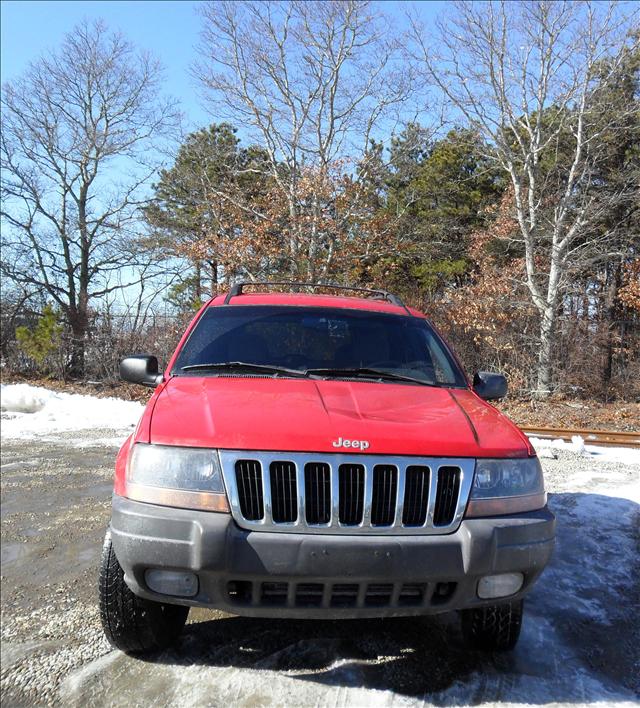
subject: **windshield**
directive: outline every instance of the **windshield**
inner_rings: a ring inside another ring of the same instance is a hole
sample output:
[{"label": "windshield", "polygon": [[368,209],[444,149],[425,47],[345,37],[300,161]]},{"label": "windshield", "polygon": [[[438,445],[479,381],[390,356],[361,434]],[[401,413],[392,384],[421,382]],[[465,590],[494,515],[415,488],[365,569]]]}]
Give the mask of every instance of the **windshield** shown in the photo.
[{"label": "windshield", "polygon": [[428,323],[421,318],[358,310],[288,306],[244,306],[209,307],[200,319],[180,352],[172,372],[176,375],[228,375],[234,371],[257,374],[262,370],[267,374],[293,375],[297,373],[324,378],[375,378],[381,381],[412,380],[433,385],[466,386],[466,381],[458,366]]}]

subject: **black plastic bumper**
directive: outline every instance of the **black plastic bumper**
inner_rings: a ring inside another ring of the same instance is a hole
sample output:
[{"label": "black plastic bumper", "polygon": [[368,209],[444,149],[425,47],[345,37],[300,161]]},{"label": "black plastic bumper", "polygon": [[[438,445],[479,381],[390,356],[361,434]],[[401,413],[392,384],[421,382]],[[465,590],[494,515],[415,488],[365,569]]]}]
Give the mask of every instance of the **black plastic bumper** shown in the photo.
[{"label": "black plastic bumper", "polygon": [[[390,537],[293,534],[247,531],[237,527],[229,514],[186,510],[141,503],[115,496],[113,500],[112,537],[116,555],[125,572],[125,580],[135,595],[178,604],[212,607],[241,615],[322,618],[392,616],[435,613],[497,602],[478,599],[476,586],[483,575],[520,571],[525,577],[523,589],[509,600],[524,595],[548,563],[554,546],[555,516],[547,509],[511,516],[464,520],[455,534]],[[150,590],[143,579],[147,568],[187,570],[198,575],[198,593],[192,598],[166,597]]]}]

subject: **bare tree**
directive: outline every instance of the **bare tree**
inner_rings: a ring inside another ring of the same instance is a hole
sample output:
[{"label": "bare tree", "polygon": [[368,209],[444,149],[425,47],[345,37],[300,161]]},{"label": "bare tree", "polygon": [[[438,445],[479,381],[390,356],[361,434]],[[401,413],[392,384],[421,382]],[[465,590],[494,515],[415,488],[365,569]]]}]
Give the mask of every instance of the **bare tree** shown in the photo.
[{"label": "bare tree", "polygon": [[243,126],[267,151],[269,173],[286,199],[292,225],[288,247],[291,274],[315,279],[326,275],[335,255],[332,243],[323,239],[321,231],[322,209],[320,197],[304,190],[304,205],[300,195],[300,181],[305,170],[312,169],[319,177],[319,185],[337,161],[349,158],[365,169],[364,159],[375,130],[408,96],[411,83],[409,73],[397,64],[399,44],[389,39],[388,20],[373,9],[370,3],[354,0],[323,2],[288,2],[209,2],[203,7],[202,58],[195,70],[216,110],[232,123]]},{"label": "bare tree", "polygon": [[[144,187],[155,169],[156,140],[176,124],[177,115],[173,103],[158,99],[161,70],[156,60],[137,52],[120,34],[110,33],[102,22],[80,25],[67,35],[60,50],[33,63],[22,77],[3,86],[1,143],[3,247],[1,268],[3,276],[26,288],[44,292],[62,309],[74,336],[71,370],[76,375],[82,374],[90,302],[150,277],[149,263],[142,264],[136,242],[139,209],[144,200]],[[120,174],[121,184],[113,177]]]},{"label": "bare tree", "polygon": [[458,118],[463,117],[491,146],[490,156],[508,174],[514,190],[519,234],[525,257],[527,286],[540,317],[537,392],[541,397],[550,393],[552,382],[552,347],[562,293],[570,282],[569,273],[583,259],[608,256],[612,233],[588,229],[612,205],[596,198],[598,164],[606,157],[607,143],[603,136],[621,116],[612,116],[610,125],[604,120],[600,98],[614,79],[625,56],[637,46],[637,39],[625,41],[634,23],[613,4],[560,2],[549,0],[518,2],[456,3],[453,12],[438,24],[435,38],[428,37],[424,28],[413,18],[414,57],[422,68],[430,86],[440,90]]}]

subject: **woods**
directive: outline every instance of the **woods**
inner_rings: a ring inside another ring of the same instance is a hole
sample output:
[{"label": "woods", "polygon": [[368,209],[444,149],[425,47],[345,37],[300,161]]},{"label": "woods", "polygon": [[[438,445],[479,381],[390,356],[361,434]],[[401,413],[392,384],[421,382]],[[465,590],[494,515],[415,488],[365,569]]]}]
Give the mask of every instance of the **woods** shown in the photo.
[{"label": "woods", "polygon": [[[558,3],[543,1],[515,3],[454,3],[436,23],[424,24],[415,6],[400,18],[382,4],[363,2],[212,2],[201,5],[199,59],[191,69],[208,107],[210,123],[170,142],[178,123],[177,106],[163,96],[161,66],[102,24],[77,26],[57,52],[34,63],[21,80],[4,85],[2,97],[2,355],[6,364],[77,377],[99,375],[88,353],[108,330],[114,351],[170,340],[172,318],[185,318],[211,294],[225,289],[235,280],[291,279],[385,288],[428,312],[459,350],[468,369],[493,368],[505,371],[518,395],[541,397],[554,393],[610,399],[640,397],[640,41],[634,9],[606,3]],[[34,341],[38,333],[55,331],[60,344],[44,352]]]},{"label": "woods", "polygon": [[[169,128],[175,118],[172,105],[158,103],[154,97],[161,76],[158,64],[135,50],[122,36],[110,33],[102,23],[80,25],[67,37],[60,51],[33,63],[22,81],[4,86],[2,101],[2,198],[3,242],[1,271],[4,278],[32,296],[42,295],[61,310],[74,340],[68,367],[72,375],[84,374],[84,349],[91,305],[108,294],[150,277],[150,263],[140,258],[135,230],[142,189],[155,169],[148,152]],[[119,177],[105,176],[108,164],[117,162]]]}]

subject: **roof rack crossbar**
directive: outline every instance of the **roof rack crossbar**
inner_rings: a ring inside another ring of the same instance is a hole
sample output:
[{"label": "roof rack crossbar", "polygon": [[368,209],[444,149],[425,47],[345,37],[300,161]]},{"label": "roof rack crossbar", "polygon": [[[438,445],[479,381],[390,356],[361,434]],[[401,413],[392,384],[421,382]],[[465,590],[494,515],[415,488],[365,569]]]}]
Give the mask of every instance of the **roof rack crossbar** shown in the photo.
[{"label": "roof rack crossbar", "polygon": [[352,291],[366,293],[379,299],[383,299],[410,312],[403,301],[396,295],[387,291],[379,289],[372,289],[340,285],[331,283],[314,283],[290,281],[241,281],[233,284],[226,296],[224,302],[225,305],[229,304],[232,298],[243,294],[243,288],[246,286],[261,286],[265,287],[278,286],[304,287],[313,288],[323,288]]}]

